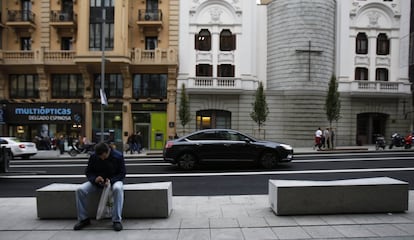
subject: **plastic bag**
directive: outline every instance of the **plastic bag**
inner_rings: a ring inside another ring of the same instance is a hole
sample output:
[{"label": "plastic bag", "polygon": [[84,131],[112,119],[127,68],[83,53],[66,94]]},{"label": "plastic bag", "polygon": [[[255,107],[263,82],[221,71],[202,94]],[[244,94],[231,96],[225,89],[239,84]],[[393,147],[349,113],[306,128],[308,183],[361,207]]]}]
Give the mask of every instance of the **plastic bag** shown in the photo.
[{"label": "plastic bag", "polygon": [[106,187],[105,185],[100,198],[100,199],[96,216],[96,219],[99,220],[105,218],[111,218],[112,216],[113,201],[111,185],[110,182]]}]

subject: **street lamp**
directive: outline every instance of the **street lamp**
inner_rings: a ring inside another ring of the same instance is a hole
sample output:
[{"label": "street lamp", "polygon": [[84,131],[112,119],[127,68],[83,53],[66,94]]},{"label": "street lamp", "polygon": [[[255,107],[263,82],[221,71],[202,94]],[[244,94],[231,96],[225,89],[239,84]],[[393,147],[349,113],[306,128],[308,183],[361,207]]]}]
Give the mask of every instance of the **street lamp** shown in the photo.
[{"label": "street lamp", "polygon": [[101,84],[100,88],[101,106],[100,112],[101,114],[101,132],[100,141],[104,143],[104,105],[107,105],[107,100],[106,95],[104,90],[105,72],[105,26],[106,14],[106,10],[103,6],[102,9],[102,15],[101,36],[101,49],[102,53],[101,60]]}]

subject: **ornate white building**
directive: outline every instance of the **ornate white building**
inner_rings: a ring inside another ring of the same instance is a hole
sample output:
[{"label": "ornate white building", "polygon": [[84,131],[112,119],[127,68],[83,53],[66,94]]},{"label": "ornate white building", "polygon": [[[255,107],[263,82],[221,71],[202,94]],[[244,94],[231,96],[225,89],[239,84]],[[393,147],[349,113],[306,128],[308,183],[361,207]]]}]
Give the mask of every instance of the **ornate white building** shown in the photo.
[{"label": "ornate white building", "polygon": [[[375,133],[388,137],[395,131],[405,134],[412,129],[411,92],[408,77],[408,56],[410,1],[388,0],[285,0],[267,1],[261,6],[252,1],[230,0],[180,0],[180,32],[178,90],[185,84],[189,95],[192,120],[186,128],[186,132],[207,128],[230,127],[256,136],[256,125],[250,118],[251,107],[254,100],[254,93],[260,80],[264,83],[270,112],[265,127],[265,138],[287,142],[295,146],[312,146],[314,132],[318,127],[325,128],[329,126],[324,109],[329,80],[334,73],[337,77],[342,104],[340,120],[334,124],[337,145],[371,144]],[[177,115],[177,128],[180,135],[183,130]]]}]

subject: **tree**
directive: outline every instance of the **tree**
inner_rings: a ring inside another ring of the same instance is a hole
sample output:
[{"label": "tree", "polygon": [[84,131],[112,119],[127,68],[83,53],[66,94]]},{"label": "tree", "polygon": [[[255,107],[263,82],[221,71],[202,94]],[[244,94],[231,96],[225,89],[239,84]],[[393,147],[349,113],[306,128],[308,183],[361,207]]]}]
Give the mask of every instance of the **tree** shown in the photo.
[{"label": "tree", "polygon": [[255,121],[258,126],[259,130],[259,137],[262,126],[266,120],[269,113],[269,111],[268,106],[266,101],[266,97],[264,93],[263,84],[260,82],[255,94],[255,101],[256,102],[252,103],[253,108],[253,112],[251,112],[250,117],[251,117],[253,121]]},{"label": "tree", "polygon": [[[325,107],[327,118],[329,122],[330,128],[330,132],[332,133],[332,122],[334,121],[338,121],[340,117],[340,107],[341,109],[340,95],[338,91],[338,82],[337,84],[335,75],[332,75],[329,85],[328,93],[326,98]],[[330,140],[332,149],[333,147],[333,143],[331,138],[333,134],[330,134]]]},{"label": "tree", "polygon": [[179,112],[179,116],[183,130],[183,134],[184,136],[185,126],[190,120],[189,100],[186,92],[185,85],[183,84],[182,83],[180,99]]}]

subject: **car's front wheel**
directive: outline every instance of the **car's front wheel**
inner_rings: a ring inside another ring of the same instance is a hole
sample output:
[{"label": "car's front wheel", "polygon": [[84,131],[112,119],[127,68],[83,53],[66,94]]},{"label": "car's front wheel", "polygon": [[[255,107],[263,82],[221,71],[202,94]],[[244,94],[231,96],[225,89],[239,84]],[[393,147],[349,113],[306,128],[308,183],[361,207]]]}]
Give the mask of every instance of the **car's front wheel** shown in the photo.
[{"label": "car's front wheel", "polygon": [[194,168],[196,164],[196,158],[193,154],[189,153],[185,153],[181,155],[180,156],[178,159],[178,163],[179,167],[185,170],[190,170],[194,169]]},{"label": "car's front wheel", "polygon": [[261,166],[267,169],[272,169],[276,167],[278,162],[278,155],[274,152],[267,151],[263,153],[260,159],[260,162]]}]

